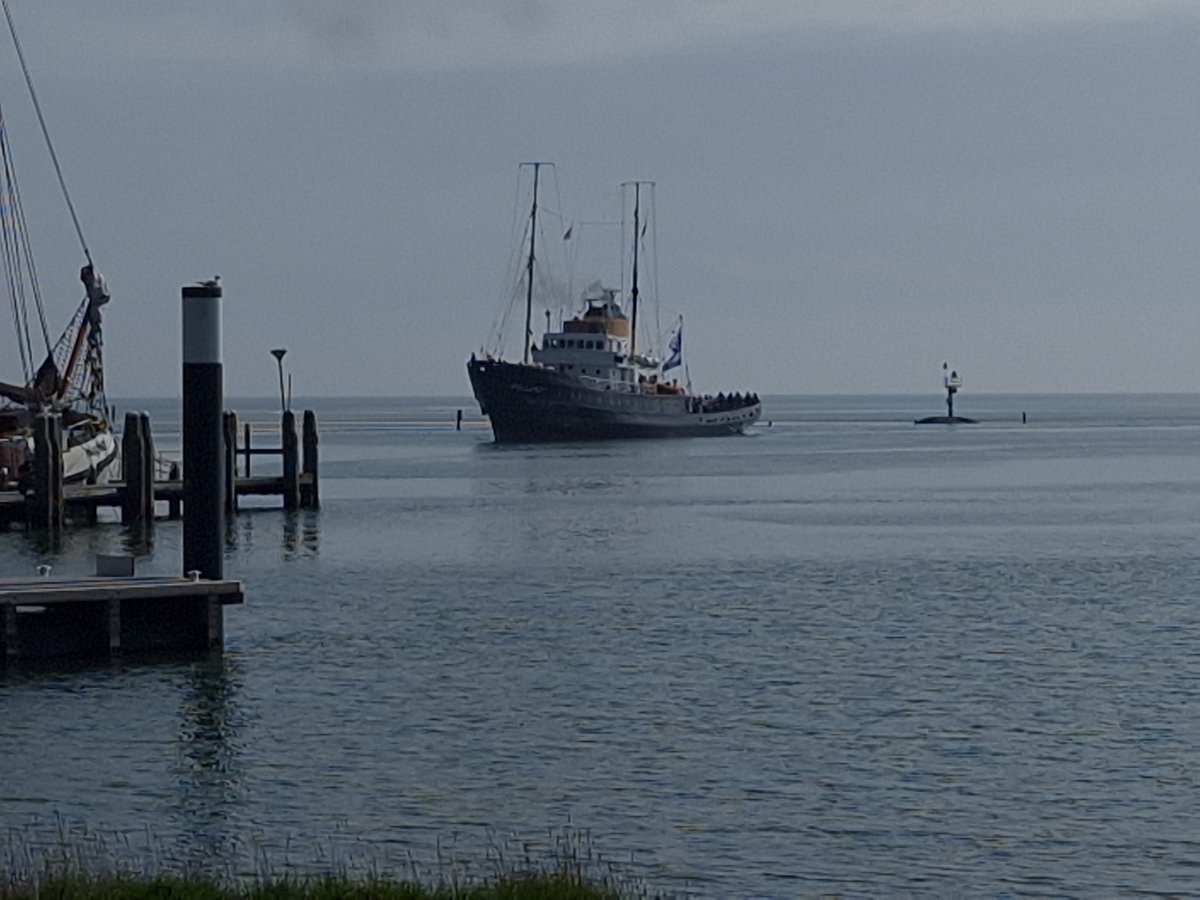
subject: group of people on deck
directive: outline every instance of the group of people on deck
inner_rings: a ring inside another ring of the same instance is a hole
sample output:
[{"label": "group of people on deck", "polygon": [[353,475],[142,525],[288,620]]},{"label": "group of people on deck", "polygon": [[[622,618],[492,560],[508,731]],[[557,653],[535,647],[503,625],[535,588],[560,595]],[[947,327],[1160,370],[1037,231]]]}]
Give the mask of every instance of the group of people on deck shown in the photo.
[{"label": "group of people on deck", "polygon": [[689,411],[709,413],[739,409],[759,403],[759,399],[757,393],[732,393],[727,395],[719,392],[715,397],[708,395],[692,398],[689,404]]}]

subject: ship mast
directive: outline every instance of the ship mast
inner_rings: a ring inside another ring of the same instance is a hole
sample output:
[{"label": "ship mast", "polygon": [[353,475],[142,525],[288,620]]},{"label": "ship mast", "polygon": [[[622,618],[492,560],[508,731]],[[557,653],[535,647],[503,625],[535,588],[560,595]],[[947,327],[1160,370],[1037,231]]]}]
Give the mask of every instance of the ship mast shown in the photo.
[{"label": "ship mast", "polygon": [[630,355],[633,358],[636,348],[637,322],[639,292],[638,279],[639,244],[640,194],[641,182],[634,182],[633,239],[633,246],[631,284],[631,322]]},{"label": "ship mast", "polygon": [[525,324],[523,348],[523,363],[528,364],[530,355],[532,311],[532,302],[538,203],[538,192],[540,168],[545,163],[539,162],[521,164],[533,166],[533,196],[530,215],[530,239],[529,254],[527,259]]}]

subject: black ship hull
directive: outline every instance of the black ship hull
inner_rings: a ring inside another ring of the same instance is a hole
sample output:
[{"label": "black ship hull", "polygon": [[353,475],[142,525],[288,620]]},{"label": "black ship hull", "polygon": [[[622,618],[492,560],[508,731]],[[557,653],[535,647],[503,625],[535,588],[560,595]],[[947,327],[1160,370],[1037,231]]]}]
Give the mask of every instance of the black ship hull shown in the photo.
[{"label": "black ship hull", "polygon": [[668,393],[636,393],[595,382],[585,382],[550,368],[497,361],[473,359],[467,366],[474,394],[484,414],[489,417],[496,442],[503,443],[713,436],[739,434],[761,416],[761,404],[752,397],[704,398]]}]

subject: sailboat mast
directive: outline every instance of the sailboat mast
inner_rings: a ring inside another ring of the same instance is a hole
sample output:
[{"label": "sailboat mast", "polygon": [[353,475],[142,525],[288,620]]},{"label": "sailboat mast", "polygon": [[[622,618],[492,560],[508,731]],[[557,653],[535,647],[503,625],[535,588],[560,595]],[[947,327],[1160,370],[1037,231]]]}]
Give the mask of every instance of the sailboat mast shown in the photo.
[{"label": "sailboat mast", "polygon": [[634,182],[634,215],[632,269],[631,286],[631,323],[630,356],[634,355],[636,347],[638,304],[639,297],[638,274],[639,248],[640,194],[641,182]]},{"label": "sailboat mast", "polygon": [[529,163],[533,168],[533,196],[530,217],[530,245],[527,263],[527,278],[523,362],[528,364],[530,355],[532,311],[532,300],[537,224],[539,176],[542,162]]}]

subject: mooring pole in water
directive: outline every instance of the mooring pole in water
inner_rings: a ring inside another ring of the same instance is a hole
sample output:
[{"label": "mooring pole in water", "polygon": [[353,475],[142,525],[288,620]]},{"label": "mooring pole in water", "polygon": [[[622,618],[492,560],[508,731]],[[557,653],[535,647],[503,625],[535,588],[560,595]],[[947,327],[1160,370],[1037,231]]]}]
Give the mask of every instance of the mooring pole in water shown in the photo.
[{"label": "mooring pole in water", "polygon": [[214,281],[182,287],[183,351],[182,375],[183,411],[183,476],[184,510],[183,533],[183,573],[197,571],[206,579],[223,579],[223,554],[226,456],[224,452],[223,377],[221,311],[222,288]]},{"label": "mooring pole in water", "polygon": [[223,429],[224,477],[225,486],[224,507],[226,515],[232,515],[237,512],[238,506],[236,486],[237,466],[236,462],[237,440],[237,415],[232,411],[223,411],[222,415]]},{"label": "mooring pole in water", "polygon": [[301,506],[308,509],[319,509],[320,505],[318,448],[319,442],[315,412],[310,409],[303,412],[301,445],[302,453],[302,461],[301,465],[306,487],[302,485]]},{"label": "mooring pole in water", "polygon": [[148,413],[130,411],[125,414],[121,453],[124,487],[121,496],[121,521],[126,524],[145,523],[154,519],[154,490],[153,447]]},{"label": "mooring pole in water", "polygon": [[64,510],[63,465],[62,448],[63,444],[62,423],[59,413],[51,411],[41,411],[34,418],[34,443],[32,507],[29,521],[35,528],[42,529],[53,535],[59,534],[63,528],[65,515]]},{"label": "mooring pole in water", "polygon": [[300,443],[297,435],[294,411],[287,409],[282,414],[281,423],[283,504],[284,510],[294,510],[300,508],[299,453]]}]

